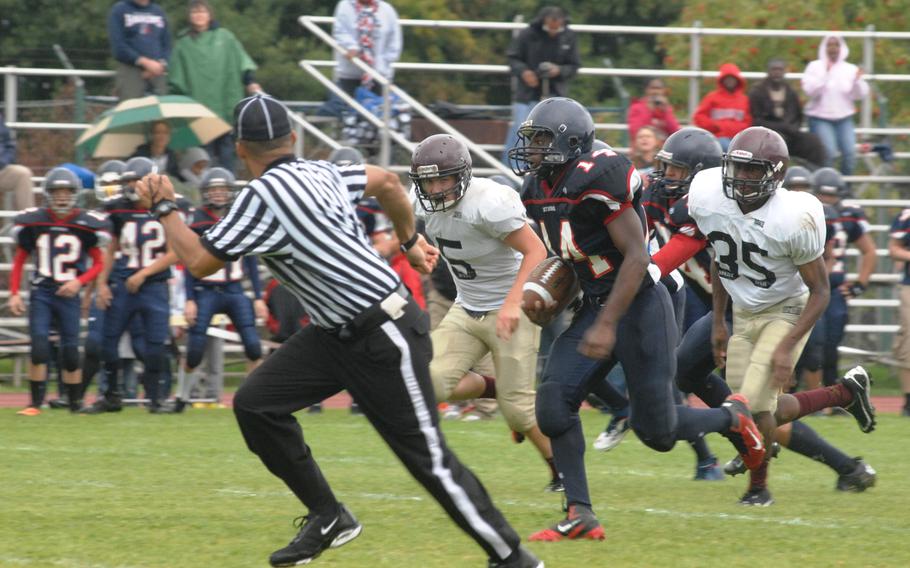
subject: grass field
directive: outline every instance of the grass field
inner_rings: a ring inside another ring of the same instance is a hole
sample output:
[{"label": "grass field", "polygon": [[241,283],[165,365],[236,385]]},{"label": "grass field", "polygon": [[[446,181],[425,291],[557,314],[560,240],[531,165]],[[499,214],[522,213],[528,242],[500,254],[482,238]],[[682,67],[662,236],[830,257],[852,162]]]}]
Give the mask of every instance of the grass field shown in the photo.
[{"label": "grass field", "polygon": [[[291,494],[246,450],[229,410],[193,410],[182,416],[151,416],[137,409],[98,417],[72,416],[59,410],[34,418],[16,417],[14,409],[1,409],[0,424],[0,566],[125,567],[267,567],[267,556],[293,537],[292,519],[303,512]],[[876,433],[861,435],[852,419],[814,418],[810,424],[849,453],[863,455],[879,472],[878,486],[860,495],[834,492],[835,474],[825,467],[786,451],[773,465],[770,484],[777,502],[768,509],[748,509],[735,504],[744,489],[743,477],[713,483],[693,482],[694,456],[685,444],[666,455],[647,450],[631,433],[617,449],[607,454],[591,451],[586,455],[595,508],[607,530],[607,541],[529,545],[550,567],[615,566],[910,566],[910,461],[907,450],[910,420],[891,415],[882,417]],[[451,525],[436,504],[411,479],[364,420],[340,411],[300,416],[307,438],[337,494],[365,524],[359,539],[316,560],[315,566],[360,567],[485,567],[483,552]],[[451,445],[484,481],[494,499],[523,537],[560,519],[560,497],[541,492],[548,475],[530,446],[512,444],[501,420],[473,422],[446,422],[443,427]],[[589,443],[604,422],[600,414],[583,412]],[[723,460],[731,456],[727,442],[713,435],[709,442]]]}]

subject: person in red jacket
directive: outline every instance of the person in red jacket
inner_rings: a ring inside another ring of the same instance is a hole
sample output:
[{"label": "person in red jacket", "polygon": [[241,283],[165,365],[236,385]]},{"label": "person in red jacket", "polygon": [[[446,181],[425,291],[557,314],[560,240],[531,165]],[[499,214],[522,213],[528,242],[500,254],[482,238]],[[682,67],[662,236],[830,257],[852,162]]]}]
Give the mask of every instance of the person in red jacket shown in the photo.
[{"label": "person in red jacket", "polygon": [[730,141],[737,133],[751,126],[752,122],[749,106],[749,100],[745,90],[745,82],[737,65],[730,63],[726,63],[720,66],[717,82],[718,87],[702,99],[693,117],[693,123],[697,126],[709,131],[717,137],[724,151],[726,151]]},{"label": "person in red jacket", "polygon": [[664,139],[681,128],[674,114],[673,109],[667,96],[667,91],[664,81],[659,78],[653,78],[648,81],[644,91],[644,96],[631,102],[627,114],[627,121],[630,141],[635,141],[637,132],[644,126],[650,126],[656,129],[661,134],[660,138]]}]

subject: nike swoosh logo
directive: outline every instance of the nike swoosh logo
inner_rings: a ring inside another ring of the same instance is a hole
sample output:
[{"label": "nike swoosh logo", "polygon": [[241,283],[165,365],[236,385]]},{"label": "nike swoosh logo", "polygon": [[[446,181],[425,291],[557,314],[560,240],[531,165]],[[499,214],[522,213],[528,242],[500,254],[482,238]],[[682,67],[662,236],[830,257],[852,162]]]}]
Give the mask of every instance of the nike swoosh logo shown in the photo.
[{"label": "nike swoosh logo", "polygon": [[750,436],[756,444],[752,447],[752,449],[757,450],[761,450],[762,448],[762,444],[761,440],[756,438],[751,432],[748,432]]},{"label": "nike swoosh logo", "polygon": [[336,517],[330,524],[320,529],[321,535],[326,535],[333,527],[337,522],[338,521],[338,517]]},{"label": "nike swoosh logo", "polygon": [[572,529],[575,523],[571,522],[565,525],[561,524],[557,524],[557,530],[560,532],[565,533]]}]

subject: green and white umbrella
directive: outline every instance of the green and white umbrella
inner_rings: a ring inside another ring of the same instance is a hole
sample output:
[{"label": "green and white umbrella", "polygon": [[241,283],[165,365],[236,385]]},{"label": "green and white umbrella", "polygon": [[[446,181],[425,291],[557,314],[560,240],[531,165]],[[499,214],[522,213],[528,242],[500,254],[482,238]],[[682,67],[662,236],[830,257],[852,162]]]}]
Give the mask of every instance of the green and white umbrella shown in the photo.
[{"label": "green and white umbrella", "polygon": [[231,131],[231,126],[205,106],[189,97],[174,95],[151,96],[123,101],[115,107],[104,112],[77,140],[76,146],[96,158],[118,158],[132,155],[138,146],[148,141],[147,133],[151,122],[166,121],[172,126],[170,149],[179,150],[206,144],[218,137]]}]

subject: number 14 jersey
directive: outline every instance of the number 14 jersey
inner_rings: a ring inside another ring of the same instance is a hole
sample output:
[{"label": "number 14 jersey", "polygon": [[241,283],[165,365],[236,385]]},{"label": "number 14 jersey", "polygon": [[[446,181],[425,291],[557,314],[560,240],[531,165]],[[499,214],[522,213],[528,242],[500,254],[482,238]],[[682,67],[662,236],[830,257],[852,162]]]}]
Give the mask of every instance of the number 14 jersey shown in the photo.
[{"label": "number 14 jersey", "polygon": [[698,173],[691,183],[688,202],[690,214],[700,230],[709,240],[720,279],[736,307],[756,312],[805,293],[807,289],[797,268],[818,258],[824,253],[826,227],[822,204],[811,194],[778,189],[762,207],[748,214],[742,213],[737,202],[723,195],[721,168],[712,168]]}]

